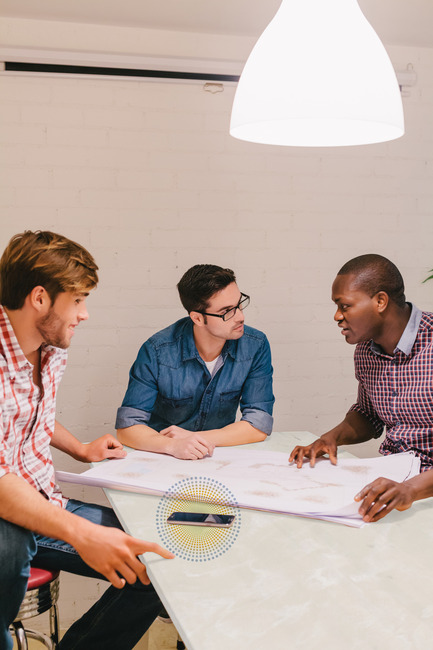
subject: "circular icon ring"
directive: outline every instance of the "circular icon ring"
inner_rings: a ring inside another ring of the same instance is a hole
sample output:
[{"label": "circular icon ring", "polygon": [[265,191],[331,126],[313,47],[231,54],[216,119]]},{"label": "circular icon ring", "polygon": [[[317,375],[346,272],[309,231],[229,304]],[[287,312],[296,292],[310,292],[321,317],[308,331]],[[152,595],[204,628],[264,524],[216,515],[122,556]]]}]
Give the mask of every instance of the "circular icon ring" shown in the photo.
[{"label": "circular icon ring", "polygon": [[[157,508],[156,519],[157,529],[164,546],[178,557],[189,561],[200,562],[216,559],[228,550],[235,542],[239,533],[241,521],[241,512],[237,507],[237,502],[232,492],[223,484],[212,478],[196,476],[183,479],[171,486],[161,499]],[[166,519],[175,511],[236,515],[233,524],[228,528],[169,524]]]}]

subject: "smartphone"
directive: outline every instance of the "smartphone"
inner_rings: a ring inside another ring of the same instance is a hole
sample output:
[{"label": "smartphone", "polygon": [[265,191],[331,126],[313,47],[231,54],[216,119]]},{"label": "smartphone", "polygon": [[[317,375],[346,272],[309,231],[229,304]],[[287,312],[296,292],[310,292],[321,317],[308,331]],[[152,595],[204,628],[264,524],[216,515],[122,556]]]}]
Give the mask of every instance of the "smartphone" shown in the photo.
[{"label": "smartphone", "polygon": [[167,523],[182,525],[207,526],[228,528],[232,525],[236,515],[219,514],[213,513],[183,512],[173,512],[167,519]]}]

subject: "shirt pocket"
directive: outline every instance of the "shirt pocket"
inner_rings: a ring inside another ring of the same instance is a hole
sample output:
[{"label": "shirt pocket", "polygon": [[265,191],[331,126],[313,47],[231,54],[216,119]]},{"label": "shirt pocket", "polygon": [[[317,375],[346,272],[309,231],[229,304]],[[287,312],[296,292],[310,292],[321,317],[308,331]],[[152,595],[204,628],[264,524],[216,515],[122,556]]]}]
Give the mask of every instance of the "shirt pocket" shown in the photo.
[{"label": "shirt pocket", "polygon": [[221,392],[219,399],[219,404],[218,413],[219,417],[224,419],[225,422],[226,423],[220,426],[224,426],[235,421],[237,409],[240,401],[240,391],[237,390],[233,391]]},{"label": "shirt pocket", "polygon": [[170,425],[178,425],[189,419],[193,411],[194,398],[192,396],[180,399],[172,399],[160,395],[158,398],[158,405],[155,411],[159,416],[161,418]]}]

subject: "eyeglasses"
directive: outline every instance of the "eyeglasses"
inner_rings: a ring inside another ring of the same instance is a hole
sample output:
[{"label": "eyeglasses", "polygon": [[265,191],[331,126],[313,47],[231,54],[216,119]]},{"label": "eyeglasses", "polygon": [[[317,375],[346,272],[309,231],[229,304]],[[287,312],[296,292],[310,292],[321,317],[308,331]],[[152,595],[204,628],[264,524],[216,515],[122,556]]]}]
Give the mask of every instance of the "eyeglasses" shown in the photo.
[{"label": "eyeglasses", "polygon": [[249,296],[241,292],[241,297],[237,305],[233,308],[229,309],[222,314],[216,314],[199,311],[197,312],[203,315],[216,317],[221,318],[225,321],[229,320],[235,316],[236,310],[242,311],[249,305],[250,301],[250,296]]}]

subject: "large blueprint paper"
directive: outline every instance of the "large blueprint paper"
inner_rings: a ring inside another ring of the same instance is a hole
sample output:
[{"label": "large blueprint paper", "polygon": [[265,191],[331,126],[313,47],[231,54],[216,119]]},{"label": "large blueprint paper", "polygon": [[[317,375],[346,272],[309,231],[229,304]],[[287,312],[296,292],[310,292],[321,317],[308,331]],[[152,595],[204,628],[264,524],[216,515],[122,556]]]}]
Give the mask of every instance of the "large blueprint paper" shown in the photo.
[{"label": "large blueprint paper", "polygon": [[236,502],[228,505],[285,513],[330,520],[354,526],[362,526],[362,520],[358,513],[359,504],[354,501],[354,496],[366,485],[381,476],[400,482],[419,474],[420,462],[412,452],[367,459],[347,458],[338,460],[337,466],[332,465],[328,459],[318,459],[313,469],[307,463],[300,469],[288,462],[288,454],[280,452],[227,448],[216,448],[213,455],[197,461],[187,461],[151,452],[131,451],[125,459],[106,461],[81,474],[57,472],[57,480],[146,493],[163,494],[170,492],[175,484],[192,477],[204,477],[219,481],[235,496]]}]

